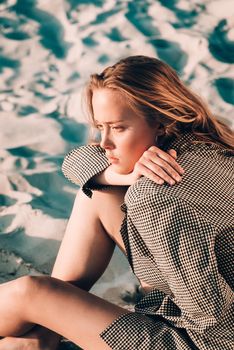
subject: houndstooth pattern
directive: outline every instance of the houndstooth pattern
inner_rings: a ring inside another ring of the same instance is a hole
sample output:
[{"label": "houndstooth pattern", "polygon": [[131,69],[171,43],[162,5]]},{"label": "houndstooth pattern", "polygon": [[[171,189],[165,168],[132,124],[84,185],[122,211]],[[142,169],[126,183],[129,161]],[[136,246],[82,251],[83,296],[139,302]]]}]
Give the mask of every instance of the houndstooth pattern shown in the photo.
[{"label": "houndstooth pattern", "polygon": [[[233,276],[234,216],[234,166],[233,157],[230,152],[215,145],[207,145],[203,143],[196,143],[196,137],[187,132],[179,139],[174,140],[166,147],[177,149],[178,162],[186,169],[182,182],[173,186],[166,185],[160,186],[143,177],[127,189],[124,203],[120,208],[126,213],[120,230],[125,246],[129,262],[135,275],[155,288],[135,305],[135,313],[123,314],[104,330],[100,335],[112,349],[118,350],[137,349],[171,349],[229,350],[234,349],[233,304],[234,297],[233,288],[234,281]],[[74,150],[65,158],[62,168],[66,177],[81,186],[84,192],[91,198],[93,189],[102,189],[102,186],[94,186],[90,180],[96,174],[104,170],[109,164],[102,147],[87,145]]]}]

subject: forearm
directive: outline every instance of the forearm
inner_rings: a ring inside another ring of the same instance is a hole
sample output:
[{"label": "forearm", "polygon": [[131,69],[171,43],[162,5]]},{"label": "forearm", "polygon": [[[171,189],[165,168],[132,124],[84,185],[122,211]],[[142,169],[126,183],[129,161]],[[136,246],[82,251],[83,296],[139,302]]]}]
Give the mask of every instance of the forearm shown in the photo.
[{"label": "forearm", "polygon": [[113,171],[111,164],[108,168],[107,168],[102,172],[92,178],[91,181],[97,184],[103,185],[128,186],[132,184],[132,179],[131,174],[119,174]]}]

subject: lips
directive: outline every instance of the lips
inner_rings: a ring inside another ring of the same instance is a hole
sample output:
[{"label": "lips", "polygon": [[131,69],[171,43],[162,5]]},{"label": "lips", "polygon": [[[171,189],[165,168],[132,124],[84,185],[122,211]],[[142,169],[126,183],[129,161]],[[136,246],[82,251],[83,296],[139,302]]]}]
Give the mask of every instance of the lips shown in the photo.
[{"label": "lips", "polygon": [[110,163],[118,163],[119,160],[117,160],[119,159],[112,156],[107,156]]},{"label": "lips", "polygon": [[119,159],[111,155],[106,155],[108,159],[118,160]]}]

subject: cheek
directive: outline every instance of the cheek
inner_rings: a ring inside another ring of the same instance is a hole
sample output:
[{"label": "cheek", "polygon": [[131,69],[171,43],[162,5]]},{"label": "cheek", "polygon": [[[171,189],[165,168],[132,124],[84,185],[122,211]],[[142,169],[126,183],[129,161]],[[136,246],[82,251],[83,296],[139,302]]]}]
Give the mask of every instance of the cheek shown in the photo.
[{"label": "cheek", "polygon": [[135,160],[133,161],[137,161],[148,148],[155,144],[155,142],[154,138],[151,139],[143,134],[136,140],[131,145],[131,157]]},{"label": "cheek", "polygon": [[130,173],[133,170],[136,163],[140,158],[144,152],[148,147],[144,147],[143,145],[140,145],[135,142],[131,143],[130,143],[124,147],[122,154],[121,160],[119,164],[119,171],[126,174],[126,173]]},{"label": "cheek", "polygon": [[153,135],[149,135],[149,132],[145,133],[144,130],[140,133],[138,129],[138,132],[134,132],[125,136],[121,141],[119,139],[118,146],[121,157],[120,163],[115,166],[117,172],[125,174],[131,172],[134,168],[135,164],[146,150],[151,146],[155,144],[155,138]]},{"label": "cheek", "polygon": [[122,152],[123,160],[125,160],[132,163],[133,161],[137,161],[137,159],[139,159],[142,154],[142,149],[141,145],[139,145],[138,141],[133,138],[134,139],[129,139],[125,142],[123,143]]}]

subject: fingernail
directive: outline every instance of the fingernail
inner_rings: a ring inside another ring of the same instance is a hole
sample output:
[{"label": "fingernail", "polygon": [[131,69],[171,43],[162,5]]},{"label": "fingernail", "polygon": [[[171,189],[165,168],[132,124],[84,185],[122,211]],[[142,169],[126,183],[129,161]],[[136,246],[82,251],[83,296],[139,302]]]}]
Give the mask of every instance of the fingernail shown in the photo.
[{"label": "fingernail", "polygon": [[182,180],[183,179],[179,176],[176,176],[175,178],[178,182]]},{"label": "fingernail", "polygon": [[163,184],[165,182],[162,180],[158,180],[158,184]]},{"label": "fingernail", "polygon": [[175,181],[170,181],[170,184],[173,185],[175,184]]}]

